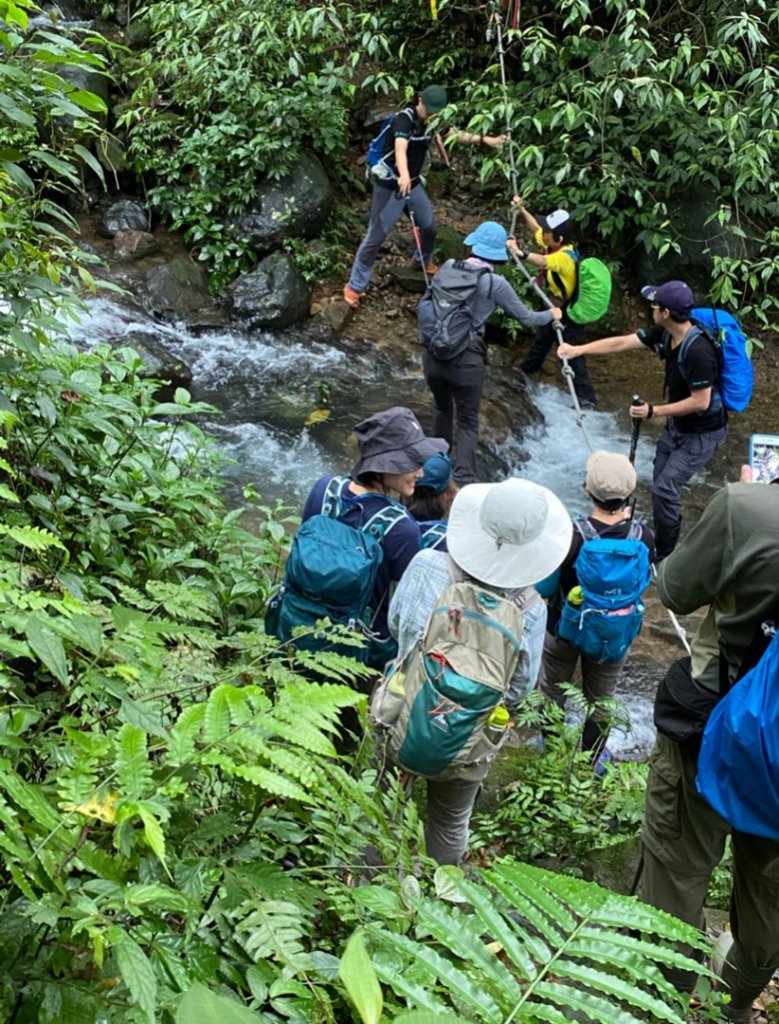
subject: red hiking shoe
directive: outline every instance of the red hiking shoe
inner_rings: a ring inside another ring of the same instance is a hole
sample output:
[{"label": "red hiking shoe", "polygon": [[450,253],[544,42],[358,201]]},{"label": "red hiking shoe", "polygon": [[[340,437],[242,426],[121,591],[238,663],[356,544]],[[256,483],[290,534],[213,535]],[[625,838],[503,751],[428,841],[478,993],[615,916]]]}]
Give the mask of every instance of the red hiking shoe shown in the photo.
[{"label": "red hiking shoe", "polygon": [[355,309],[359,308],[361,293],[351,288],[349,284],[346,284],[343,289],[343,297],[345,301],[351,308]]}]

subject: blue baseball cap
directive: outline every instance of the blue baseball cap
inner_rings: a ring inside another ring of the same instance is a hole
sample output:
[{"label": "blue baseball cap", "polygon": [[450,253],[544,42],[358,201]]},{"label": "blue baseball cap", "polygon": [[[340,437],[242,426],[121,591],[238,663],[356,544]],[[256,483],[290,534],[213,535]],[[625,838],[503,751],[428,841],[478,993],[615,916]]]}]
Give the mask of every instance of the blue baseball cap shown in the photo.
[{"label": "blue baseball cap", "polygon": [[426,460],[423,466],[423,476],[416,481],[416,488],[426,487],[430,489],[437,495],[442,494],[450,485],[452,474],[452,465],[449,456],[444,453],[436,453]]},{"label": "blue baseball cap", "polygon": [[475,255],[487,260],[500,260],[505,261],[509,259],[506,244],[508,237],[506,230],[499,224],[493,221],[488,221],[482,223],[464,239],[465,245],[470,246]]}]

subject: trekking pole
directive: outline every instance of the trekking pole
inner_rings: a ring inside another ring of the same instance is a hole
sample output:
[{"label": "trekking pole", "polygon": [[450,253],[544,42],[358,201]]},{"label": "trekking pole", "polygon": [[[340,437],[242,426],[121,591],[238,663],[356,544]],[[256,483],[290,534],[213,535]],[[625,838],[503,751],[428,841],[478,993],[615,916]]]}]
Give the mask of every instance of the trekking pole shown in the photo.
[{"label": "trekking pole", "polygon": [[408,215],[411,223],[413,236],[415,241],[417,250],[420,260],[420,264],[424,277],[426,289],[430,287],[430,283],[425,263],[424,256],[422,251],[421,236],[420,230],[416,223],[413,211],[409,210]]},{"label": "trekking pole", "polygon": [[[632,422],[629,458],[630,463],[634,465],[636,455],[637,445],[643,420],[635,417]],[[643,405],[644,401],[638,394],[634,394],[630,405],[634,406]]]},{"label": "trekking pole", "polygon": [[[574,374],[567,357],[562,357],[562,374],[566,382],[577,416],[576,420],[577,426],[581,427],[588,447],[591,453],[595,450],[594,446],[585,426],[586,413],[581,409],[574,385]],[[522,272],[533,289],[548,309],[555,308],[554,304],[540,287],[516,254],[510,251],[515,264]],[[558,320],[552,320],[552,327],[556,334],[558,349],[564,340],[562,323]]]}]

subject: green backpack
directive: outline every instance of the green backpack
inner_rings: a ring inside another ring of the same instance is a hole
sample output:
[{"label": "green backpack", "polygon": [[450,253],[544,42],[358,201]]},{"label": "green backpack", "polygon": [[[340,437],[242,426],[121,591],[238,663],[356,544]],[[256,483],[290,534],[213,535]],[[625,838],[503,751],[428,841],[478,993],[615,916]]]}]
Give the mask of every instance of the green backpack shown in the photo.
[{"label": "green backpack", "polygon": [[589,257],[578,263],[577,283],[576,289],[566,311],[569,318],[579,324],[588,324],[600,319],[607,311],[611,296],[612,286],[611,275],[605,264],[595,257]]},{"label": "green backpack", "polygon": [[430,615],[421,641],[402,658],[391,663],[371,700],[370,717],[374,724],[386,730],[387,751],[391,759],[406,771],[439,781],[459,775],[464,767],[493,759],[502,744],[489,737],[486,724],[495,708],[503,703],[520,661],[523,614],[517,604],[474,583],[464,582],[450,585],[439,598]]}]

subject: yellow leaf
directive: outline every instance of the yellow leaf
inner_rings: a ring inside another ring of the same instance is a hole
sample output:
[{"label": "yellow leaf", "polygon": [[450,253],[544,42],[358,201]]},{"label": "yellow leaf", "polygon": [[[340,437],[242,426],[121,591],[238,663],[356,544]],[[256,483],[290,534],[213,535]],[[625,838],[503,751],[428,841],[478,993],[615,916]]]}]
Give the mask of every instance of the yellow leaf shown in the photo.
[{"label": "yellow leaf", "polygon": [[487,944],[486,947],[490,952],[496,955],[502,952],[504,947],[499,941],[494,941]]},{"label": "yellow leaf", "polygon": [[117,792],[110,792],[102,799],[98,796],[94,796],[80,805],[66,809],[66,810],[80,813],[87,817],[94,818],[110,824],[114,824],[116,816],[114,805],[119,796]]},{"label": "yellow leaf", "polygon": [[305,422],[305,426],[310,426],[324,421],[328,419],[330,415],[330,409],[316,409],[311,411]]}]

